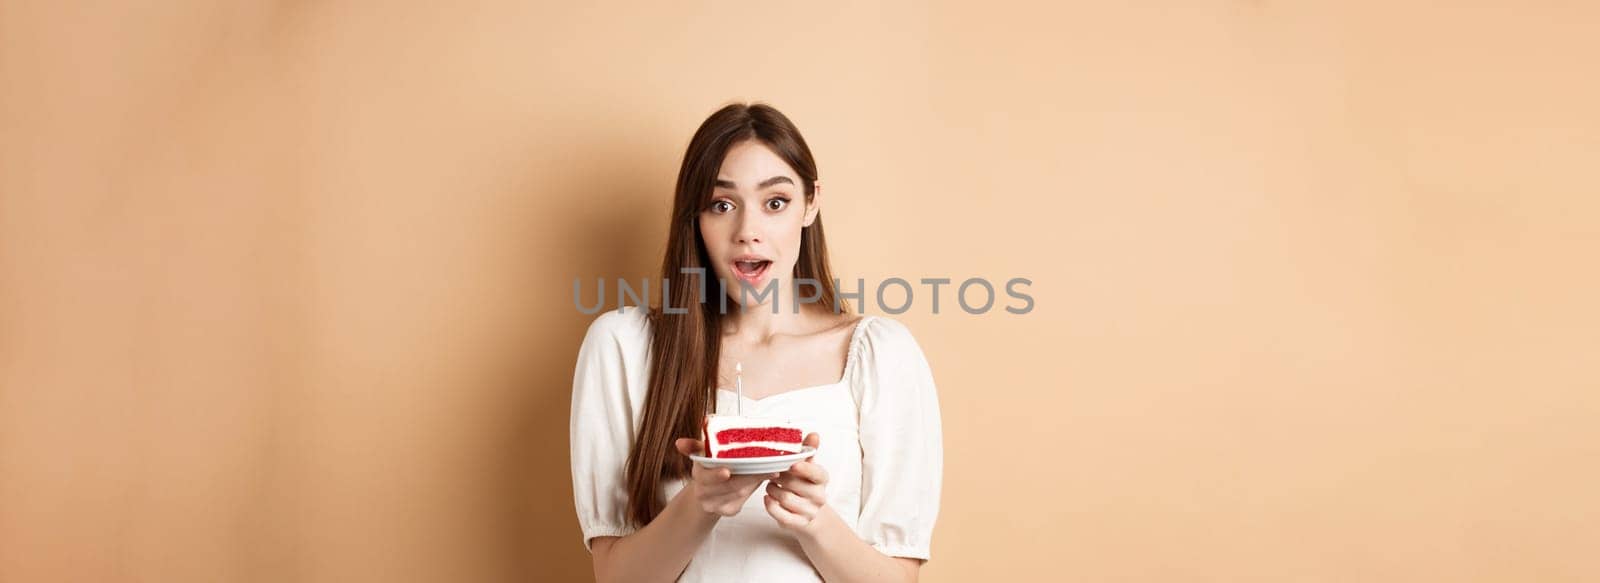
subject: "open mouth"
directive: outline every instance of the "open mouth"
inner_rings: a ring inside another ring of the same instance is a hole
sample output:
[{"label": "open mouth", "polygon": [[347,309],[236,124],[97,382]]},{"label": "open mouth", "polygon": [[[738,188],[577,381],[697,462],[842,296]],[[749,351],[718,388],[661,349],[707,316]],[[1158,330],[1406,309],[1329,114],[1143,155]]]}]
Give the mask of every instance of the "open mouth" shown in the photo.
[{"label": "open mouth", "polygon": [[770,260],[755,260],[747,261],[742,260],[734,262],[734,271],[736,276],[746,281],[753,283],[761,279],[771,264]]}]

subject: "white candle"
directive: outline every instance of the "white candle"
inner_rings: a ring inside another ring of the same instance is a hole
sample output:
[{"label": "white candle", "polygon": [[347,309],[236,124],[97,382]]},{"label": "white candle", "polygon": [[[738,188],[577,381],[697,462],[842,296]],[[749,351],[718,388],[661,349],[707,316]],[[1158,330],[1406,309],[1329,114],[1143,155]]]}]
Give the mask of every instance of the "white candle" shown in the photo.
[{"label": "white candle", "polygon": [[735,382],[736,386],[736,393],[738,397],[738,401],[736,405],[736,414],[742,416],[742,404],[743,400],[742,387],[742,362],[736,362],[735,370],[736,374],[736,378]]}]

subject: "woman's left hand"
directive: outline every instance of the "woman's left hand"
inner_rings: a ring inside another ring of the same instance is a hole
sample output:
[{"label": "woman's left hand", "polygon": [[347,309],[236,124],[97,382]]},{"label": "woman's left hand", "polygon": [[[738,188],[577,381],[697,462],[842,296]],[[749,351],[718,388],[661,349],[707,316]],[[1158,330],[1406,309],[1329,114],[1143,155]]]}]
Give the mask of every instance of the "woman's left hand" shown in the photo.
[{"label": "woman's left hand", "polygon": [[[785,529],[801,532],[811,525],[823,511],[826,504],[826,494],[825,487],[828,481],[828,474],[822,466],[813,462],[814,455],[795,464],[767,484],[764,502],[766,510]],[[803,445],[817,447],[821,441],[817,433],[809,433],[803,441]]]}]

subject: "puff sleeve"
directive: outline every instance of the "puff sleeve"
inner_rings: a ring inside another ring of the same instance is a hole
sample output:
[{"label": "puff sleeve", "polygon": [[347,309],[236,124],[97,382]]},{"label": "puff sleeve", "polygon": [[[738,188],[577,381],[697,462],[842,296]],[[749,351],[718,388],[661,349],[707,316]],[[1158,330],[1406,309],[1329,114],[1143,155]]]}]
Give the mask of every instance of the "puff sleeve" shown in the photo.
[{"label": "puff sleeve", "polygon": [[589,548],[593,537],[627,535],[637,530],[626,521],[627,486],[624,478],[626,459],[634,438],[636,409],[633,404],[642,398],[644,391],[639,362],[647,351],[638,328],[643,316],[631,307],[627,312],[608,311],[596,318],[589,328],[579,350],[573,380],[569,433],[572,482],[575,506],[585,548]]},{"label": "puff sleeve", "polygon": [[862,498],[857,530],[862,539],[889,556],[930,559],[930,539],[939,508],[942,479],[943,448],[940,410],[932,372],[922,350],[903,323],[880,317],[866,323],[856,377],[862,460]]}]

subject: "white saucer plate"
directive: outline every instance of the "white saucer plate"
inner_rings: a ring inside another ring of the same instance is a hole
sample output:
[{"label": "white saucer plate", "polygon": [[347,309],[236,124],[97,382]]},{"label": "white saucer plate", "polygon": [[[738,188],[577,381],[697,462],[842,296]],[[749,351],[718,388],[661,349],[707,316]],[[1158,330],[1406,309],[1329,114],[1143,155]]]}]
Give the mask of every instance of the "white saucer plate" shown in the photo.
[{"label": "white saucer plate", "polygon": [[738,458],[712,458],[695,455],[689,456],[694,462],[708,468],[728,467],[733,475],[743,475],[785,472],[795,463],[815,454],[816,448],[804,445],[801,452],[777,456]]}]

